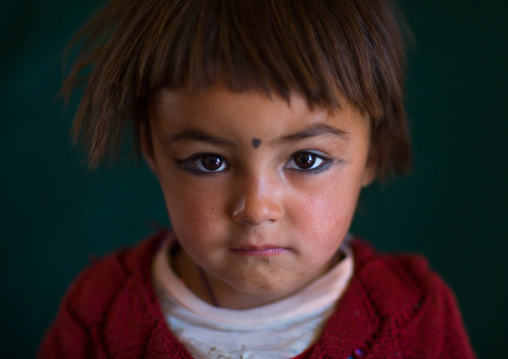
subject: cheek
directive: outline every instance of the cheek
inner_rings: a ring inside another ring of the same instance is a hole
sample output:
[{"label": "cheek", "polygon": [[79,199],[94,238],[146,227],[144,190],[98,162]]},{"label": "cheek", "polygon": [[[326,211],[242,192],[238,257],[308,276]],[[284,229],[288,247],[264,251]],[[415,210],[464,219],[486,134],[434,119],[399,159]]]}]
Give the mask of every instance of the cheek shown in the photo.
[{"label": "cheek", "polygon": [[189,181],[180,181],[175,178],[168,178],[167,180],[161,179],[162,188],[171,224],[175,233],[180,239],[193,241],[198,240],[204,237],[209,237],[213,232],[217,230],[217,225],[220,218],[220,210],[221,206],[220,199],[215,195],[209,191],[205,190]]},{"label": "cheek", "polygon": [[359,186],[350,186],[345,183],[340,183],[329,181],[318,187],[318,190],[312,193],[303,195],[300,199],[300,204],[296,207],[297,209],[293,214],[293,223],[297,223],[301,230],[317,241],[325,241],[332,239],[342,238],[348,231],[355,211],[359,190]]}]

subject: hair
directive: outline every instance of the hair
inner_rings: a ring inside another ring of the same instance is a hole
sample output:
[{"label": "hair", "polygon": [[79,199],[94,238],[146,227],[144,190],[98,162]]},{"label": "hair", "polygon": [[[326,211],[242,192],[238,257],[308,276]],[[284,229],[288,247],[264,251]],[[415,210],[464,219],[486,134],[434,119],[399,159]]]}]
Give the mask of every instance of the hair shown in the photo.
[{"label": "hair", "polygon": [[369,160],[378,176],[400,174],[408,170],[412,159],[411,147],[404,104],[404,74],[406,62],[403,33],[397,9],[386,0],[113,0],[90,20],[74,38],[73,43],[83,42],[82,48],[61,91],[67,98],[75,88],[84,83],[85,87],[73,124],[73,138],[83,143],[88,152],[88,164],[93,169],[104,158],[118,152],[126,127],[132,126],[138,148],[141,128],[148,120],[147,112],[151,96],[160,89],[203,91],[221,82],[236,92],[251,90],[264,91],[269,97],[273,92],[289,100],[291,90],[305,97],[310,107],[319,106],[333,111],[341,106],[339,93],[358,110],[369,115],[371,123],[371,148]]}]

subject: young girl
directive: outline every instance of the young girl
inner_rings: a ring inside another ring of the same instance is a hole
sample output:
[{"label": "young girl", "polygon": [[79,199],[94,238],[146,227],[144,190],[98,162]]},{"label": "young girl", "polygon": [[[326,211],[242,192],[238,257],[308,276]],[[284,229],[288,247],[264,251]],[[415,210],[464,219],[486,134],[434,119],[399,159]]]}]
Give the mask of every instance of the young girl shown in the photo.
[{"label": "young girl", "polygon": [[86,88],[74,122],[74,134],[87,145],[91,167],[117,150],[125,129],[132,129],[141,152],[160,183],[173,229],[156,233],[133,248],[123,250],[95,262],[77,278],[61,304],[60,310],[40,349],[41,358],[474,358],[453,294],[420,256],[394,256],[376,253],[369,245],[347,234],[361,189],[376,179],[404,172],[410,164],[410,145],[403,102],[404,57],[403,44],[393,8],[384,0],[131,0],[114,0],[93,18],[80,34],[88,40],[63,90],[68,93],[85,78]]}]

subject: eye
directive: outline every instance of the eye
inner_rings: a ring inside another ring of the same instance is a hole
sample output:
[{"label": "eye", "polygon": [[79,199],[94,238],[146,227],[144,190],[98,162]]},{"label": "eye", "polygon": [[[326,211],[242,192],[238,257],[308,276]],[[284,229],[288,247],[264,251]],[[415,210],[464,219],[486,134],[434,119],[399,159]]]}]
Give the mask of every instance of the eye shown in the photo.
[{"label": "eye", "polygon": [[208,154],[200,157],[192,162],[198,169],[207,172],[218,172],[224,170],[226,166],[226,163],[222,157],[212,154]]},{"label": "eye", "polygon": [[308,151],[302,151],[297,153],[292,155],[292,156],[285,166],[285,168],[295,170],[314,172],[318,172],[322,170],[326,170],[332,163],[332,161],[323,155]]},{"label": "eye", "polygon": [[227,170],[229,166],[226,160],[222,156],[215,154],[205,153],[207,154],[202,154],[194,155],[186,159],[182,160],[175,160],[175,161],[179,167],[192,173],[199,174],[204,174],[221,172]]}]

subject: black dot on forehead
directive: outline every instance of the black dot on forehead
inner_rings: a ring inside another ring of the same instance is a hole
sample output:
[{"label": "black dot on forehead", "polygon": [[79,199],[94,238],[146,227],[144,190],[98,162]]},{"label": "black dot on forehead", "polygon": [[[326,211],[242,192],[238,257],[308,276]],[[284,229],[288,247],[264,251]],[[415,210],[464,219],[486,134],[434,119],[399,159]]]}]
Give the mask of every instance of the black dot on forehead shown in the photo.
[{"label": "black dot on forehead", "polygon": [[257,138],[253,138],[251,144],[252,142],[252,146],[255,148],[258,148],[260,145],[262,141],[262,140]]}]

